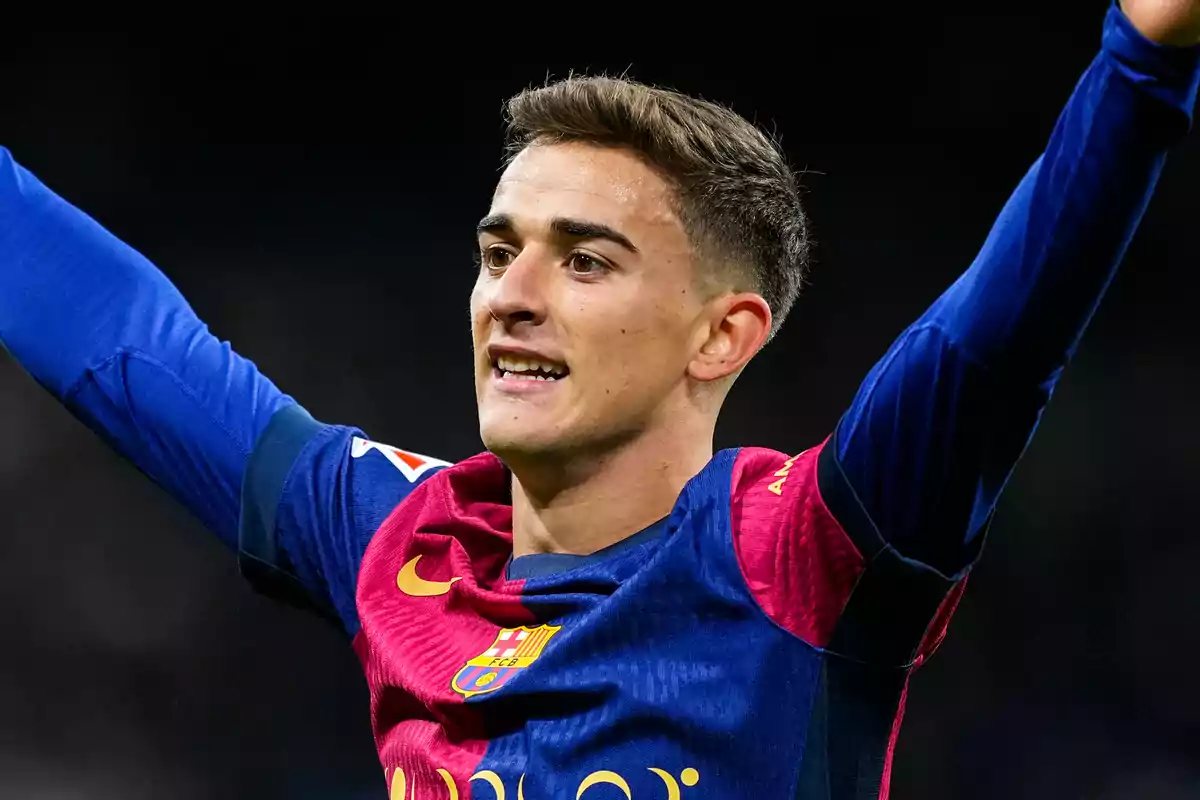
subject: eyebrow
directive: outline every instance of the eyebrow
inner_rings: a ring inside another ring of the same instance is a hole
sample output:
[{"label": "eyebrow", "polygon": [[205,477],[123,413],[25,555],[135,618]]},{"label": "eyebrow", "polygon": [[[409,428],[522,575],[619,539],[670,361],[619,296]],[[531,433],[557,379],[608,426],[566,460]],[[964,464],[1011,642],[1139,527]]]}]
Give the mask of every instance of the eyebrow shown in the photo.
[{"label": "eyebrow", "polygon": [[[638,253],[639,249],[627,237],[611,227],[598,223],[569,218],[557,217],[550,221],[550,229],[562,236],[581,239],[602,239],[610,241],[633,253]],[[515,226],[511,217],[506,214],[492,214],[483,218],[477,225],[477,234],[494,233],[515,233]]]}]

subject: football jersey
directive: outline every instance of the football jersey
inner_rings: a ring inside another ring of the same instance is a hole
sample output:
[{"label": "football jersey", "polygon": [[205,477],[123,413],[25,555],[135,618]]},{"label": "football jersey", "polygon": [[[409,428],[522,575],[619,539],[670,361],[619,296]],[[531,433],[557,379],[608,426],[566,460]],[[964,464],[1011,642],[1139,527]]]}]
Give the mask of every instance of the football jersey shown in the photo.
[{"label": "football jersey", "polygon": [[[423,477],[377,528],[358,567],[355,609],[360,626],[354,641],[368,680],[375,737],[392,797],[590,797],[878,797],[884,785],[909,673],[938,643],[965,580],[902,557],[881,539],[861,510],[826,444],[792,457],[760,447],[722,450],[688,483],[667,519],[591,557],[513,556],[509,473],[500,460],[486,453],[451,466],[341,432],[317,440],[297,456],[304,462],[345,462],[339,471],[353,484],[359,467],[394,471],[402,482]],[[285,429],[313,430],[305,414],[285,411],[269,427],[266,441],[302,440]],[[257,533],[245,530],[242,552],[253,552]],[[285,507],[292,487],[281,486]],[[431,465],[421,477],[411,467]]]},{"label": "football jersey", "polygon": [[670,516],[596,554],[513,556],[509,477],[501,461],[486,453],[456,464],[378,443],[358,428],[321,423],[206,327],[162,271],[42,183],[0,147],[0,341],[41,386],[209,527],[234,552],[255,587],[330,618],[351,635],[369,681],[374,732],[391,798],[843,798],[884,797],[909,674],[935,649],[982,545],[995,505],[1141,220],[1169,151],[1189,130],[1200,81],[1200,48],[1164,48],[1143,38],[1113,3],[1105,20],[1100,50],[1064,108],[1044,151],[1016,187],[971,266],[899,336],[869,372],[826,441],[795,457],[759,447],[722,450],[683,489]]}]

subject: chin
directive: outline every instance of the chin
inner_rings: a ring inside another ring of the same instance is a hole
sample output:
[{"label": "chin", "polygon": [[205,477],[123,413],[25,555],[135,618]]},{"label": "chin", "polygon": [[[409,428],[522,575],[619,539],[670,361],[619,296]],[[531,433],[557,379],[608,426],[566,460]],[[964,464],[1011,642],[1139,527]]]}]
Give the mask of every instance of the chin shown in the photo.
[{"label": "chin", "polygon": [[480,430],[481,439],[486,449],[503,459],[548,455],[561,451],[569,446],[562,436],[554,431],[552,425],[539,423],[535,421],[508,418],[496,420],[481,419]]}]

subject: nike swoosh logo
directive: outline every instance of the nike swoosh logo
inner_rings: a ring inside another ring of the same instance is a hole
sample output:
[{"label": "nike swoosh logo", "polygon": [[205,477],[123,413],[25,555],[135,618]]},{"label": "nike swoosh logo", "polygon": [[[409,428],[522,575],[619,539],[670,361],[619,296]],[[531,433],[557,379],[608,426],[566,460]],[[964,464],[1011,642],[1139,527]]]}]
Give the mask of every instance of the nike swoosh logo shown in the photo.
[{"label": "nike swoosh logo", "polygon": [[404,594],[414,597],[431,597],[447,594],[453,584],[462,579],[456,576],[448,581],[428,581],[421,578],[417,575],[416,566],[422,556],[418,555],[403,565],[397,576],[397,586]]}]

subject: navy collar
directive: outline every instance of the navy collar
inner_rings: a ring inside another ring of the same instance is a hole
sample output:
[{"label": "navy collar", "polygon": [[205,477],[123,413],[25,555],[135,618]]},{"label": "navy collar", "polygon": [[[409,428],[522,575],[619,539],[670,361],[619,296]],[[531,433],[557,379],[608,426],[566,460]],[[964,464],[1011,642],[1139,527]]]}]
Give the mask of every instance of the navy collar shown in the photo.
[{"label": "navy collar", "polygon": [[648,543],[660,537],[665,531],[668,518],[664,517],[646,528],[598,551],[587,555],[556,553],[537,553],[509,559],[505,572],[506,580],[526,580],[560,573],[604,560],[623,553],[637,546]]}]

